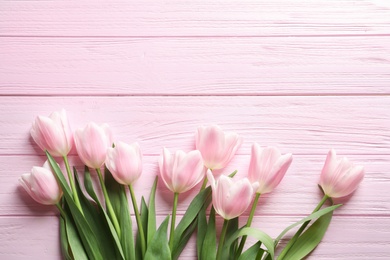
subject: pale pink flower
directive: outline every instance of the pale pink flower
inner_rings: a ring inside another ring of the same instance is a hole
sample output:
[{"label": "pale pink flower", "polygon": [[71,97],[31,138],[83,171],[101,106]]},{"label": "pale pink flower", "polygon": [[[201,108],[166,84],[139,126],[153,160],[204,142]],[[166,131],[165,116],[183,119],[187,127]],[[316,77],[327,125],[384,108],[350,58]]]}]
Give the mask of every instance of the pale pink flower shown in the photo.
[{"label": "pale pink flower", "polygon": [[49,117],[42,116],[38,116],[34,121],[30,133],[33,139],[43,151],[47,151],[53,156],[58,157],[62,157],[67,155],[71,149],[73,145],[73,136],[67,116],[65,110],[53,112]]},{"label": "pale pink flower", "polygon": [[217,213],[225,219],[228,220],[235,218],[239,216],[248,208],[251,203],[253,197],[254,191],[257,187],[258,183],[251,184],[249,180],[246,178],[237,181],[222,174],[216,183],[213,175],[209,169],[207,175],[209,181],[212,189],[212,202],[215,209]]},{"label": "pale pink flower", "polygon": [[99,127],[96,123],[90,122],[85,128],[76,130],[74,138],[75,142],[76,149],[79,156],[83,163],[89,167],[95,169],[99,168],[103,165],[105,161],[108,148],[112,146],[112,135],[109,127],[106,123]]},{"label": "pale pink flower", "polygon": [[33,199],[39,203],[46,205],[54,205],[58,203],[62,195],[62,191],[58,184],[56,179],[52,171],[48,162],[46,161],[43,167],[39,167],[35,166],[32,168],[31,173],[23,174],[19,179],[20,183],[27,192]]},{"label": "pale pink flower", "polygon": [[345,157],[337,158],[335,150],[331,149],[328,154],[323,168],[321,173],[319,185],[321,186],[325,194],[330,197],[335,198],[344,197],[352,193],[358,187],[359,183],[363,180],[364,174],[364,170],[363,166],[356,166]]},{"label": "pale pink flower", "polygon": [[288,154],[282,155],[280,151],[275,147],[269,147],[261,148],[256,142],[252,147],[251,159],[249,168],[248,177],[251,182],[258,182],[259,186],[256,191],[256,193],[263,194],[271,192],[282,180],[292,161],[292,154]]},{"label": "pale pink flower", "polygon": [[123,142],[116,142],[114,148],[108,148],[107,152],[106,165],[109,170],[116,181],[121,184],[126,185],[130,185],[137,180],[140,176],[142,172],[142,156],[138,142],[130,145]]},{"label": "pale pink flower", "polygon": [[241,145],[244,140],[235,133],[225,133],[221,130],[219,126],[211,126],[207,127],[199,127],[197,131],[196,138],[196,148],[201,152],[204,162],[204,164],[208,169],[215,170],[224,168],[230,161],[233,157],[238,149]]},{"label": "pale pink flower", "polygon": [[188,153],[178,150],[173,156],[168,149],[164,148],[159,160],[160,175],[163,181],[167,187],[173,192],[178,193],[182,193],[187,191],[191,189],[196,185],[204,178],[205,172],[204,168],[201,153],[197,150],[191,151]]}]

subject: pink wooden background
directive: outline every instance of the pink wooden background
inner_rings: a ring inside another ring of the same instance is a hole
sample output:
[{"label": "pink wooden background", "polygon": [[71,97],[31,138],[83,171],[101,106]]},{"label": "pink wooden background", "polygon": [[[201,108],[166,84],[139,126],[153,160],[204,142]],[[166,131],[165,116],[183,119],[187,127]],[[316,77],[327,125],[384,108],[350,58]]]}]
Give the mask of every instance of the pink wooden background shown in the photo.
[{"label": "pink wooden background", "polygon": [[[162,148],[190,150],[194,148],[194,134],[197,126],[218,123],[223,129],[241,134],[245,141],[238,154],[223,173],[238,169],[240,176],[244,176],[249,163],[250,146],[254,141],[264,145],[277,145],[282,151],[294,153],[293,164],[281,184],[272,194],[262,197],[253,225],[275,236],[288,224],[301,218],[315,207],[321,195],[316,185],[327,151],[331,148],[365,166],[367,175],[360,187],[335,214],[327,235],[309,259],[390,259],[390,9],[390,0],[318,0],[265,1],[255,0],[198,0],[186,1],[146,0],[120,1],[0,1],[0,259],[59,259],[58,217],[55,208],[39,206],[18,185],[17,177],[44,161],[43,155],[29,137],[30,126],[36,115],[47,115],[62,108],[67,110],[74,128],[84,126],[88,121],[107,122],[112,126],[116,139],[128,142],[139,141],[144,155],[144,174],[135,186],[138,197],[148,195],[152,180],[157,172],[157,158]],[[171,194],[160,184],[157,195],[159,221],[170,212]],[[178,213],[182,215],[194,192],[181,197]],[[181,259],[195,259],[193,242],[183,254]],[[75,157],[71,162],[82,165]],[[247,211],[241,222],[246,221]]]}]

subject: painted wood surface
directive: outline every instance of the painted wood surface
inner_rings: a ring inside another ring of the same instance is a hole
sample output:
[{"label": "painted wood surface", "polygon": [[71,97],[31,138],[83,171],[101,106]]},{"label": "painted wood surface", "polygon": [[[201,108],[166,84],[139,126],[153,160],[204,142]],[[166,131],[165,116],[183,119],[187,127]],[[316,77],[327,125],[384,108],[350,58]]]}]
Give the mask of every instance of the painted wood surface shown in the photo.
[{"label": "painted wood surface", "polygon": [[[57,214],[55,208],[38,205],[19,187],[17,177],[44,161],[43,155],[28,135],[32,122],[36,115],[47,115],[62,108],[67,110],[74,128],[83,126],[89,121],[110,123],[117,139],[128,142],[139,141],[144,155],[144,174],[135,187],[138,199],[148,195],[152,181],[158,170],[157,160],[162,148],[190,150],[194,148],[194,134],[198,126],[218,123],[224,130],[235,131],[244,137],[244,143],[233,160],[221,174],[238,169],[238,177],[244,177],[248,168],[251,144],[276,145],[283,151],[294,153],[293,164],[279,187],[272,193],[262,197],[253,225],[275,236],[287,225],[306,215],[315,207],[321,195],[317,187],[318,178],[328,150],[333,148],[357,163],[365,166],[366,176],[358,190],[343,202],[344,206],[338,210],[323,241],[308,259],[390,259],[390,253],[390,67],[390,2],[377,0],[340,0],[214,1],[181,1],[145,0],[99,2],[93,1],[1,1],[0,7],[0,259],[60,259]],[[158,188],[157,210],[159,222],[170,212],[172,194],[160,184]],[[178,212],[180,219],[196,190],[181,197]],[[195,259],[194,242],[190,242],[181,259]],[[70,161],[81,170],[81,163],[74,152]],[[245,222],[249,212],[245,212],[240,223]]]}]

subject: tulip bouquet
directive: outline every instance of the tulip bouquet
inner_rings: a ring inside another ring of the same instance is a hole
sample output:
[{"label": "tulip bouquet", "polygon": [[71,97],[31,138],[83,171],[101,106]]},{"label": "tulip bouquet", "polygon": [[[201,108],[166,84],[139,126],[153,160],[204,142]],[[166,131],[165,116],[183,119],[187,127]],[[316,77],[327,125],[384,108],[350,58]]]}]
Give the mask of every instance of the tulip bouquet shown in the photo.
[{"label": "tulip bouquet", "polygon": [[[333,212],[341,204],[323,207],[326,201],[346,196],[353,192],[364,177],[363,167],[354,165],[346,158],[337,158],[335,151],[331,150],[328,154],[320,178],[319,185],[325,195],[310,215],[284,229],[279,236],[274,239],[264,232],[251,226],[253,218],[260,196],[270,192],[280,183],[292,161],[292,154],[283,154],[275,147],[261,147],[257,144],[253,144],[247,177],[237,180],[234,172],[228,176],[224,175],[216,176],[214,171],[224,168],[230,161],[242,143],[242,138],[234,133],[225,133],[217,126],[199,127],[196,136],[196,150],[187,152],[177,151],[173,154],[164,148],[158,162],[160,179],[173,194],[172,212],[157,228],[155,199],[157,183],[157,175],[147,203],[143,196],[139,208],[132,184],[140,178],[142,171],[142,154],[138,143],[129,144],[114,141],[109,126],[90,123],[84,128],[72,132],[65,111],[51,113],[50,117],[38,116],[34,122],[31,131],[32,138],[46,154],[48,161],[41,167],[33,167],[30,174],[24,174],[20,179],[21,184],[34,200],[45,205],[55,205],[60,213],[60,236],[63,259],[178,259],[191,236],[196,233],[197,257],[204,260],[215,259],[300,259],[306,256],[319,244],[329,225]],[[179,195],[195,187],[203,181],[199,192],[193,199],[180,221],[176,224],[176,212]],[[73,145],[85,167],[81,179],[75,168],[71,169],[68,160],[68,155]],[[251,206],[250,213],[246,223],[240,227],[239,216]],[[298,229],[292,237],[285,240],[288,244],[279,243],[286,233],[295,228]],[[218,214],[223,220],[223,226],[218,239],[216,224]],[[65,175],[55,158],[60,158],[64,161]],[[95,188],[92,176],[96,174],[101,188]],[[257,242],[249,246],[245,246],[248,235]],[[133,235],[132,214],[136,221],[136,234]],[[275,252],[278,247],[282,247],[277,258]],[[128,196],[131,200],[132,213],[129,207]]]}]

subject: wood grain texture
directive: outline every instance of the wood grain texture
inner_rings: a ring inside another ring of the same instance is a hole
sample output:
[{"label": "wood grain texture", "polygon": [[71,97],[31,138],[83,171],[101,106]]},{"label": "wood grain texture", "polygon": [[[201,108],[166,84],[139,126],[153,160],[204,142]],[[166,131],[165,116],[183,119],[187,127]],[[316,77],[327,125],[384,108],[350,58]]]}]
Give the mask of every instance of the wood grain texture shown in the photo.
[{"label": "wood grain texture", "polygon": [[82,37],[99,36],[269,36],[322,35],[355,35],[390,34],[390,5],[387,0],[382,1],[364,0],[360,1],[340,0],[321,0],[317,1],[303,0],[279,0],[275,1],[237,0],[232,1],[216,0],[209,1],[197,0],[192,1],[137,0],[133,1],[112,1],[108,2],[82,1],[59,2],[43,1],[10,1],[2,2],[0,10],[0,35],[22,36],[77,36]]},{"label": "wood grain texture", "polygon": [[390,96],[353,96],[349,97],[323,96],[289,96],[261,97],[253,96],[203,97],[182,96],[178,97],[3,97],[0,106],[1,123],[0,134],[1,141],[0,154],[6,155],[21,154],[36,154],[38,149],[29,135],[29,130],[35,117],[40,114],[47,115],[64,107],[68,111],[74,129],[85,126],[88,121],[110,124],[118,140],[126,141],[139,140],[146,155],[159,154],[162,147],[189,150],[194,149],[194,135],[199,125],[220,124],[225,131],[234,131],[245,137],[245,143],[238,153],[249,154],[251,143],[257,142],[263,145],[277,145],[287,152],[298,154],[325,154],[331,148],[352,154],[389,154],[390,142],[389,132]]},{"label": "wood grain texture", "polygon": [[[366,175],[358,190],[344,202],[344,206],[337,210],[324,240],[308,259],[324,260],[343,259],[349,260],[390,259],[390,194],[390,3],[386,0],[281,0],[269,1],[247,0],[200,0],[188,1],[142,0],[98,2],[94,1],[0,1],[0,259],[60,259],[57,212],[55,208],[37,205],[19,185],[17,179],[34,165],[41,165],[45,159],[28,134],[34,118],[65,107],[74,128],[83,126],[89,121],[110,123],[117,140],[128,142],[139,141],[144,155],[144,173],[135,186],[138,201],[142,195],[147,197],[154,177],[158,171],[157,160],[162,148],[190,150],[194,148],[194,132],[199,125],[219,124],[224,130],[237,132],[244,137],[244,143],[228,167],[218,173],[225,174],[237,169],[239,178],[244,176],[248,168],[251,144],[276,145],[285,153],[290,152],[295,155],[292,165],[282,182],[273,193],[262,197],[253,224],[275,237],[286,226],[308,214],[317,203],[321,195],[316,185],[328,149],[335,148],[340,154],[365,167]],[[159,182],[157,201],[158,222],[171,212],[172,194]],[[180,219],[195,191],[181,195],[178,210]],[[180,259],[195,259],[195,244],[192,240]],[[81,170],[81,162],[72,151],[71,162]],[[240,222],[245,222],[249,212],[245,212]],[[222,222],[218,217],[217,226],[220,231]]]},{"label": "wood grain texture", "polygon": [[118,38],[21,38],[7,37],[0,40],[0,95],[91,95],[183,95],[265,95],[362,94],[390,94],[390,35],[384,37],[329,37],[241,38],[135,38],[128,39]]}]

